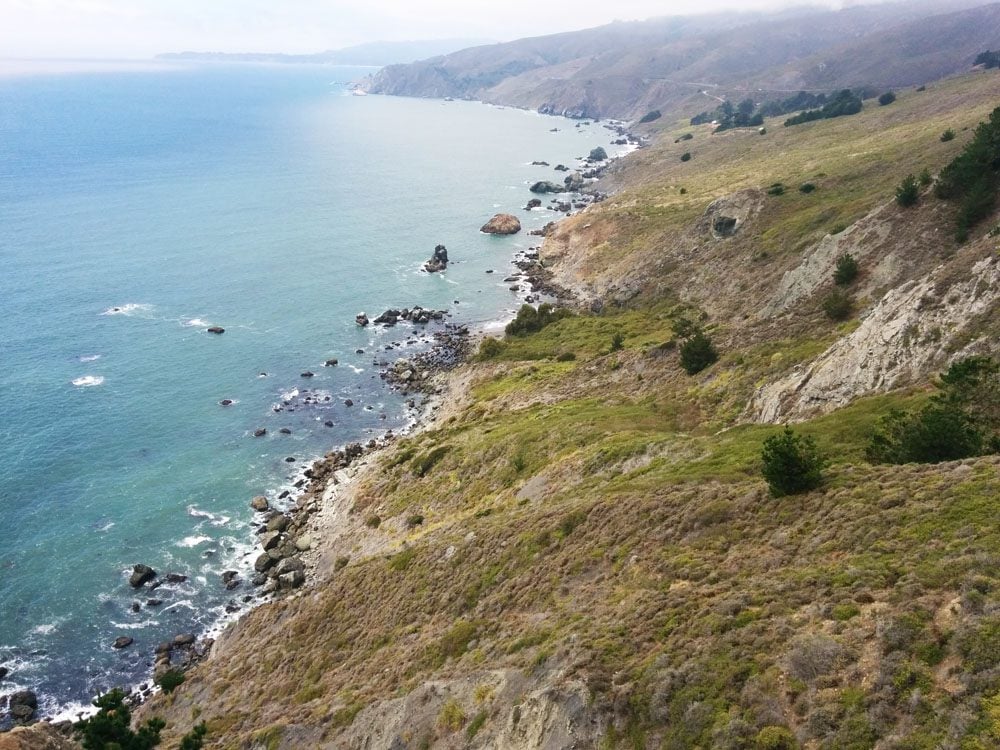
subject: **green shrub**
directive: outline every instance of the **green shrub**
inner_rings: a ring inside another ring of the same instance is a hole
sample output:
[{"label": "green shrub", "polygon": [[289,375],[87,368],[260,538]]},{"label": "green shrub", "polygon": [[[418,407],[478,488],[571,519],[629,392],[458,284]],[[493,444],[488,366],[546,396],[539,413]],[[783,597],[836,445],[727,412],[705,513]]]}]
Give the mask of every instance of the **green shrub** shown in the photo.
[{"label": "green shrub", "polygon": [[476,637],[477,629],[473,623],[465,620],[459,620],[441,638],[438,647],[440,654],[444,659],[458,657],[465,653],[470,642]]},{"label": "green shrub", "polygon": [[204,721],[197,725],[187,734],[182,737],[178,750],[202,750],[205,738],[207,734],[207,727]]},{"label": "green shrub", "polygon": [[879,96],[878,101],[881,106],[885,106],[890,104],[896,101],[896,96],[894,92],[889,91]]},{"label": "green shrub", "polygon": [[610,351],[614,352],[622,349],[624,345],[624,335],[620,331],[616,331],[612,337]]},{"label": "green shrub", "polygon": [[576,357],[575,353],[571,352],[562,352],[556,356],[556,362],[564,362],[575,361]]},{"label": "green shrub", "polygon": [[464,724],[466,720],[466,716],[460,705],[453,699],[449,699],[442,707],[437,720],[438,726],[445,731],[454,732],[458,731]]},{"label": "green shrub", "polygon": [[166,694],[170,694],[185,681],[185,676],[183,672],[179,670],[170,669],[162,673],[162,675],[156,679],[156,683],[162,690]]},{"label": "green shrub", "polygon": [[552,323],[572,315],[570,310],[563,308],[556,308],[548,303],[542,303],[537,309],[528,304],[522,305],[515,318],[505,327],[505,333],[509,336],[524,336],[541,330]]},{"label": "green shrub", "polygon": [[786,426],[783,432],[765,439],[762,450],[763,474],[774,497],[803,493],[816,488],[822,483],[822,472],[826,462],[812,438],[808,436],[799,436]]},{"label": "green shrub", "polygon": [[718,353],[708,336],[699,330],[680,345],[680,361],[682,367],[688,375],[694,375],[708,367],[718,360]]},{"label": "green shrub", "polygon": [[823,310],[827,317],[835,321],[842,321],[847,319],[851,314],[853,303],[851,296],[845,291],[839,288],[832,291],[823,298],[821,305]]},{"label": "green shrub", "polygon": [[855,280],[859,272],[859,265],[856,259],[847,252],[837,258],[834,274],[834,280],[837,285],[842,286],[848,286]]},{"label": "green shrub", "polygon": [[472,740],[485,723],[488,717],[488,713],[485,711],[480,711],[470,722],[466,729],[466,735],[467,739]]},{"label": "green shrub", "polygon": [[785,191],[785,187],[780,183],[775,183],[769,187],[766,191],[768,195],[777,196],[783,195]]},{"label": "green shrub", "polygon": [[806,182],[799,186],[799,191],[805,194],[813,193],[816,189],[816,185],[810,182]]},{"label": "green shrub", "polygon": [[419,477],[425,477],[430,471],[450,450],[450,446],[443,445],[433,448],[425,453],[414,458],[410,465],[411,470]]},{"label": "green shrub", "polygon": [[481,341],[478,352],[479,359],[491,359],[501,354],[505,348],[505,344],[496,338],[487,336]]},{"label": "green shrub", "polygon": [[413,514],[408,517],[406,523],[408,528],[414,528],[423,524],[425,519],[423,515],[419,514]]},{"label": "green shrub", "polygon": [[150,719],[135,732],[130,728],[131,712],[125,701],[125,693],[120,689],[115,689],[104,695],[98,696],[92,704],[99,709],[97,714],[76,724],[74,730],[85,750],[148,750],[158,745],[160,741],[160,734],[166,723],[157,718]]},{"label": "green shrub", "polygon": [[924,187],[928,186],[932,183],[933,179],[929,169],[924,168],[918,176],[918,180],[920,185]]},{"label": "green shrub", "polygon": [[693,155],[689,152],[685,152],[685,153],[681,155],[680,160],[683,162],[687,162],[691,160],[692,156]]},{"label": "green shrub", "polygon": [[366,519],[365,524],[368,528],[376,529],[380,527],[381,523],[381,518],[377,515],[372,515]]},{"label": "green shrub", "polygon": [[907,175],[896,189],[895,195],[897,204],[903,207],[910,207],[916,204],[919,198],[919,185],[913,174]]},{"label": "green shrub", "polygon": [[755,746],[757,750],[796,750],[799,746],[794,734],[786,727],[782,726],[767,726],[760,730],[755,741]]},{"label": "green shrub", "polygon": [[645,124],[659,119],[662,115],[659,110],[652,110],[647,113],[639,120],[639,124]]},{"label": "green shrub", "polygon": [[941,134],[940,139],[941,142],[949,142],[955,138],[955,132],[951,128],[947,129]]}]

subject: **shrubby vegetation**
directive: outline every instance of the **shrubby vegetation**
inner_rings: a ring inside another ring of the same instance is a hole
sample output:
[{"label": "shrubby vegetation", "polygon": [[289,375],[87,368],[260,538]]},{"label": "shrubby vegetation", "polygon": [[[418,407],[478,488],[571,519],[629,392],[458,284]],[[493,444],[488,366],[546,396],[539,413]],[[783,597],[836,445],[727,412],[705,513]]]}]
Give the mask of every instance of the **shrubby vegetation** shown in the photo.
[{"label": "shrubby vegetation", "polygon": [[792,126],[813,121],[857,114],[862,110],[863,106],[861,97],[846,88],[838,93],[819,109],[807,110],[785,121],[785,126]]},{"label": "shrubby vegetation", "polygon": [[859,272],[859,265],[856,259],[847,252],[837,258],[834,274],[834,281],[839,286],[848,286],[854,281]]},{"label": "shrubby vegetation", "polygon": [[953,129],[949,128],[944,131],[940,137],[940,142],[949,142],[955,138],[955,133]]},{"label": "shrubby vegetation", "polygon": [[905,177],[896,190],[895,197],[897,204],[903,207],[910,207],[916,204],[919,198],[919,186],[916,177],[911,174]]},{"label": "shrubby vegetation", "polygon": [[74,730],[85,750],[149,750],[159,744],[161,732],[166,725],[163,720],[156,718],[150,719],[136,731],[131,730],[131,712],[125,700],[125,693],[120,689],[115,689],[108,693],[97,697],[92,704],[99,709],[97,714],[78,723]]},{"label": "shrubby vegetation", "polygon": [[955,362],[938,382],[939,391],[920,411],[908,412],[895,410],[879,422],[866,450],[866,456],[872,463],[930,463],[1000,452],[1000,364],[988,357],[973,357]]},{"label": "shrubby vegetation", "polygon": [[547,325],[572,315],[570,310],[563,308],[557,308],[548,303],[541,303],[537,309],[528,304],[522,305],[515,318],[505,327],[505,333],[509,336],[522,336],[542,330]]},{"label": "shrubby vegetation", "polygon": [[896,95],[893,91],[888,91],[879,97],[878,101],[881,106],[885,106],[890,104],[896,101]]},{"label": "shrubby vegetation", "polygon": [[853,307],[853,301],[850,295],[842,289],[838,288],[833,290],[825,296],[821,304],[823,310],[827,317],[835,321],[841,321],[845,320],[849,317]]},{"label": "shrubby vegetation", "polygon": [[662,115],[660,111],[654,109],[646,114],[639,120],[639,124],[645,124],[660,119]]},{"label": "shrubby vegetation", "polygon": [[986,69],[996,68],[1000,68],[1000,51],[985,51],[977,56],[974,62],[975,65],[984,65]]},{"label": "shrubby vegetation", "polygon": [[939,198],[957,201],[959,205],[957,234],[961,242],[967,237],[969,230],[992,212],[1000,185],[1000,107],[996,107],[988,119],[977,127],[973,138],[958,156],[942,170],[935,186],[935,193]]},{"label": "shrubby vegetation", "polygon": [[772,493],[776,497],[806,492],[819,487],[822,482],[822,472],[826,462],[812,438],[798,435],[790,428],[786,426],[783,432],[768,438],[764,441],[761,457],[763,465],[762,473]]}]

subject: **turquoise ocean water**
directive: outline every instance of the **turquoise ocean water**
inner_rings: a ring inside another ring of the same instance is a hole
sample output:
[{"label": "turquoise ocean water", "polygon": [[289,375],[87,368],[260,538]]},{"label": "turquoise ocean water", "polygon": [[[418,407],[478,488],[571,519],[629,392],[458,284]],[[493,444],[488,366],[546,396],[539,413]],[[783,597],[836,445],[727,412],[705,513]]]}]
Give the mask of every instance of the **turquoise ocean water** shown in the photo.
[{"label": "turquoise ocean water", "polygon": [[[0,559],[0,665],[11,669],[0,695],[25,687],[37,689],[50,716],[87,701],[98,691],[147,680],[155,644],[180,632],[203,632],[252,591],[246,586],[227,592],[219,577],[225,569],[248,570],[253,530],[249,497],[276,493],[313,459],[337,445],[406,426],[403,400],[384,387],[372,357],[394,359],[401,352],[375,352],[414,333],[406,324],[387,330],[356,327],[355,312],[416,305],[450,310],[453,322],[481,324],[509,315],[521,302],[502,282],[514,252],[532,244],[526,232],[508,239],[480,235],[477,228],[497,210],[516,212],[527,231],[553,218],[552,212],[522,212],[531,181],[562,176],[529,163],[536,159],[569,164],[614,137],[605,128],[475,103],[350,96],[343,85],[368,71],[340,68],[181,66],[169,69],[0,78]],[[136,562],[189,576],[188,581],[137,596],[126,580]],[[272,407],[303,387],[321,392],[322,405],[275,412]],[[439,242],[455,261],[445,274],[429,275],[419,269]],[[133,646],[117,652],[110,645],[119,634],[135,638]],[[205,333],[209,324],[226,327],[222,337]],[[160,607],[145,606],[149,595],[164,600]],[[269,429],[265,439],[250,435],[258,426]]]}]

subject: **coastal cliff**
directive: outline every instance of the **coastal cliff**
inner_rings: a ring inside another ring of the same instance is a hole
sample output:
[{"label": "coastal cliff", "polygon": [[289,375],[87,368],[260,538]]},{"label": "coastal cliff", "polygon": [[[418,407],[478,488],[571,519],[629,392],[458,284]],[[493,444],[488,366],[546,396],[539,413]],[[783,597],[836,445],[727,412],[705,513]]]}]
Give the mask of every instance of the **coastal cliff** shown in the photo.
[{"label": "coastal cliff", "polygon": [[[927,404],[935,375],[963,356],[1000,354],[1000,299],[994,214],[960,244],[954,238],[955,207],[924,188],[915,207],[898,206],[893,189],[908,173],[937,172],[960,152],[1000,98],[1000,74],[984,71],[901,93],[891,108],[868,104],[860,115],[784,129],[780,123],[712,135],[706,127],[679,129],[617,165],[603,181],[616,194],[555,225],[531,273],[578,294],[572,314],[526,316],[508,337],[484,340],[477,357],[436,380],[444,395],[431,423],[326,480],[310,528],[309,585],[250,612],[231,627],[171,695],[154,697],[139,713],[164,717],[171,739],[206,721],[209,748],[566,748],[575,747],[988,748],[1000,739],[996,718],[1000,536],[994,519],[1000,464],[997,455],[897,466],[866,461],[866,445],[881,416]],[[822,486],[804,494],[773,498],[760,475],[760,444],[790,420],[830,459]],[[847,253],[859,263],[845,320],[832,320],[823,310],[837,259]],[[690,376],[678,356],[693,327],[710,336],[718,359]]]}]

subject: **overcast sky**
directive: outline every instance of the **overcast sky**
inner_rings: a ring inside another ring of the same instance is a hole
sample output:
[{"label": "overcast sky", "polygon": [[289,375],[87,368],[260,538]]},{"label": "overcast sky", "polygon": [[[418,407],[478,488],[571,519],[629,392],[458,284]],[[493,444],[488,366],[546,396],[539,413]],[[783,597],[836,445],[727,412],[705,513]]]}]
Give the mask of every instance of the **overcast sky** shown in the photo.
[{"label": "overcast sky", "polygon": [[805,3],[809,0],[579,0],[45,0],[0,0],[0,57],[77,57],[146,58],[161,52],[189,50],[206,51],[315,52],[369,41],[456,38],[504,40],[593,26],[619,19],[627,20],[732,8],[752,9]]}]

